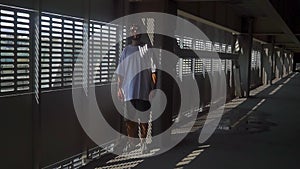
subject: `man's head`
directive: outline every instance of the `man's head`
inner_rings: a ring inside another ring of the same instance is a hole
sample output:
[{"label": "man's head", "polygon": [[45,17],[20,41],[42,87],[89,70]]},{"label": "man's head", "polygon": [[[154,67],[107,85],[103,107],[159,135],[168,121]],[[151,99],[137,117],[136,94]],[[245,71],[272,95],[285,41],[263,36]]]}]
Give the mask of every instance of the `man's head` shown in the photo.
[{"label": "man's head", "polygon": [[141,36],[140,32],[139,27],[137,24],[133,24],[130,28],[130,35],[132,38],[132,40],[136,40],[136,41],[140,40]]}]

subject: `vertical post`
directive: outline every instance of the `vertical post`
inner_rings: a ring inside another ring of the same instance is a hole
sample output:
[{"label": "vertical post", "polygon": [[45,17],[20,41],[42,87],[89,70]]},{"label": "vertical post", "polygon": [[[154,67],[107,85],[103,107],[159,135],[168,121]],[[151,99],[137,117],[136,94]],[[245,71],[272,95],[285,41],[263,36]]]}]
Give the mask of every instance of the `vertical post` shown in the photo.
[{"label": "vertical post", "polygon": [[275,38],[273,36],[272,39],[272,43],[270,55],[271,59],[271,65],[270,80],[269,78],[270,82],[270,85],[272,85],[273,78],[274,74],[274,70],[273,72],[274,68],[274,60],[275,46],[274,47],[275,42]]},{"label": "vertical post", "polygon": [[249,97],[250,93],[251,70],[251,57],[252,51],[253,37],[252,30],[254,18],[243,18],[242,21],[242,31],[243,33],[239,38],[241,42],[241,46],[242,50],[239,58],[241,79],[242,92],[243,96]]},{"label": "vertical post", "polygon": [[262,85],[263,83],[263,55],[264,49],[262,44],[260,44],[260,59],[259,72],[259,76],[260,80],[259,78],[260,82],[259,80],[259,85]]},{"label": "vertical post", "polygon": [[[164,131],[169,128],[172,124],[172,117],[178,103],[175,102],[176,96],[175,92],[174,92],[176,88],[172,82],[167,80],[170,77],[166,76],[162,71],[158,75],[158,86],[167,93],[167,99],[168,103],[166,107],[165,112],[161,115],[160,119],[159,130],[160,132]],[[163,49],[174,53],[174,48],[176,41],[175,41],[171,38],[164,36],[158,36],[160,37],[159,42],[157,40],[159,46]],[[159,1],[159,2],[163,8],[162,11],[168,13],[172,14],[177,15],[177,7],[176,2],[175,2],[168,0],[162,0],[164,1]],[[170,62],[163,57],[165,56],[161,56],[161,65],[162,67],[166,66],[170,66]],[[171,137],[161,140],[161,146],[168,145],[170,142]],[[161,29],[166,29],[171,32],[175,31],[173,27],[165,27]],[[159,23],[155,24],[159,26],[164,25],[165,24]],[[171,131],[167,134],[171,136]]]},{"label": "vertical post", "polygon": [[[233,70],[232,68],[233,72],[234,88],[235,89],[234,94],[235,92],[235,96],[240,97],[242,97],[241,82],[240,69],[239,58],[238,59],[234,60],[233,65],[232,63]],[[239,56],[240,58],[240,50],[241,52],[240,48],[241,48],[238,41],[238,36],[236,35],[233,36],[234,39],[232,45],[233,43],[232,48],[232,52],[235,53],[239,54]]]},{"label": "vertical post", "polygon": [[[94,71],[90,68],[90,63],[92,60],[91,56],[90,55],[90,44],[89,40],[90,36],[90,9],[91,3],[90,5],[90,0],[85,0],[84,3],[84,13],[83,32],[83,46],[87,46],[83,48],[83,75],[86,70],[86,75],[84,75],[86,79],[86,92],[87,96],[91,95],[90,94],[91,88],[90,90],[91,85],[89,84],[93,83],[93,77],[90,77],[94,75],[92,74],[94,73],[90,74],[90,71]],[[85,163],[86,163],[89,157],[89,153],[88,138],[83,133],[82,138],[84,143],[82,148],[83,148],[82,162]],[[89,110],[89,106],[86,108],[88,112]],[[83,80],[83,84],[85,81],[85,80]],[[86,101],[89,102],[89,100]]]},{"label": "vertical post", "polygon": [[284,55],[284,50],[282,47],[280,50],[279,60],[280,64],[279,71],[279,77],[282,78],[283,78],[283,74],[284,64],[283,60],[285,59],[283,59]]},{"label": "vertical post", "polygon": [[267,45],[263,45],[262,54],[261,52],[262,62],[262,79],[263,85],[267,85],[268,83],[269,72],[268,71],[268,65],[270,64],[269,59],[269,52],[270,54],[269,48],[269,44],[265,44]]},{"label": "vertical post", "polygon": [[192,64],[191,69],[192,67],[191,72],[192,70],[192,76],[194,80],[195,78],[195,58],[192,59]]},{"label": "vertical post", "polygon": [[[296,72],[296,63],[295,56],[296,55],[292,54],[292,60],[293,68],[293,72]],[[298,56],[299,56],[299,55],[298,54]]]},{"label": "vertical post", "polygon": [[249,18],[248,21],[248,35],[249,39],[248,54],[248,74],[247,74],[248,76],[246,92],[246,97],[249,97],[250,95],[250,90],[251,74],[251,58],[252,54],[251,50],[252,52],[253,40],[253,23],[254,19],[253,18]]},{"label": "vertical post", "polygon": [[[273,73],[272,75],[273,69],[273,64],[274,46],[274,38],[270,36],[270,41],[272,41],[272,43],[267,44],[263,45],[263,49],[264,51],[262,52],[262,56],[263,74],[263,84],[265,85],[270,84],[272,83],[272,79]],[[267,52],[266,50],[267,48]]]},{"label": "vertical post", "polygon": [[32,61],[31,70],[34,73],[31,73],[32,84],[32,88],[34,91],[34,93],[32,97],[32,119],[33,123],[32,130],[32,143],[33,147],[32,162],[32,167],[33,169],[37,169],[41,168],[40,163],[40,159],[42,155],[41,152],[41,133],[42,135],[41,126],[41,118],[42,114],[41,109],[41,74],[40,76],[41,70],[40,47],[40,40],[41,34],[40,19],[41,13],[40,6],[41,8],[40,0],[34,0],[34,4],[36,11],[32,13],[31,20],[32,35],[31,42],[31,55],[34,56]]},{"label": "vertical post", "polygon": [[179,71],[179,77],[182,82],[183,74],[183,60],[181,57],[179,60],[179,69],[178,67]]}]

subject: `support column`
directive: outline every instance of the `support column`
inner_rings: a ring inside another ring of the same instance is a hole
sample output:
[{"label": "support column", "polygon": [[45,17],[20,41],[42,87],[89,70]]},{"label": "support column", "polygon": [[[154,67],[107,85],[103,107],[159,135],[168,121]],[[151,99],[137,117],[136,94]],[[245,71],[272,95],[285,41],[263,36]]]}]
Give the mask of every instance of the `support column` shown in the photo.
[{"label": "support column", "polygon": [[[157,88],[163,90],[167,95],[167,104],[165,110],[158,120],[153,122],[153,130],[152,134],[157,135],[166,130],[172,125],[172,117],[173,113],[177,110],[178,103],[175,98],[176,97],[178,98],[175,91],[176,88],[172,80],[169,75],[161,71],[157,71]],[[170,14],[177,15],[177,3],[171,0],[156,0],[152,1],[128,1],[127,6],[126,12],[131,14],[141,12],[150,12],[148,11],[162,12]],[[155,35],[154,39],[155,43],[154,42],[154,47],[163,49],[168,51],[173,52],[176,41],[171,38],[160,35]],[[168,131],[170,136],[164,140],[160,140],[162,146],[170,144],[171,136],[171,131]],[[169,60],[168,60],[163,56],[161,56],[161,67],[166,66],[164,65],[170,66]],[[175,32],[175,27],[173,30],[173,27],[168,25],[169,26],[159,29],[166,29],[170,32]],[[155,27],[160,27],[164,25],[163,23],[159,23],[159,21],[155,20]]]},{"label": "support column", "polygon": [[269,81],[270,85],[272,85],[272,81],[274,77],[274,74],[275,70],[274,72],[275,62],[274,56],[275,52],[275,39],[273,36],[271,42],[272,40],[272,47],[270,52],[271,62],[271,68],[270,72],[271,70],[270,75],[270,83]]},{"label": "support column", "polygon": [[283,56],[283,63],[284,67],[283,72],[284,77],[286,77],[288,74],[288,58],[287,57],[288,53],[285,49]]},{"label": "support column", "polygon": [[294,53],[292,56],[292,62],[293,68],[293,72],[296,72],[296,63]]},{"label": "support column", "polygon": [[[90,45],[88,42],[90,38],[90,24],[91,4],[91,0],[85,0],[83,6],[84,15],[83,32],[83,37],[84,45],[86,42],[87,46],[88,47],[83,48],[83,70],[87,70],[89,72],[90,70],[90,63],[92,59],[89,51],[90,47]],[[89,152],[89,148],[93,148],[91,147],[89,147],[89,138],[84,135],[86,134],[82,134],[83,143],[82,150],[83,154],[82,155],[82,163],[85,164],[92,160],[91,157],[88,156]],[[86,94],[89,95],[91,94],[90,83],[90,77],[89,73],[85,73],[83,71],[83,77],[84,75],[87,80],[86,83]],[[89,105],[84,109],[88,112],[90,111]],[[89,98],[88,101],[87,99],[88,105],[90,104]]]},{"label": "support column", "polygon": [[242,94],[245,97],[249,97],[250,93],[251,69],[251,56],[253,41],[253,37],[252,33],[253,29],[253,18],[243,18],[242,21],[242,30],[244,34],[240,35],[239,38],[241,47],[241,51],[239,59],[240,69],[241,80]]},{"label": "support column", "polygon": [[288,74],[291,74],[292,72],[292,54],[291,50],[288,54],[289,65],[288,66]]},{"label": "support column", "polygon": [[276,79],[280,78],[280,49],[277,49],[275,53],[275,57],[274,55],[275,59],[275,77]]},{"label": "support column", "polygon": [[[232,60],[232,78],[231,76],[232,84],[232,90],[233,88],[231,95],[233,97],[240,97],[238,90],[238,89],[240,85],[238,85],[237,81],[239,78],[237,76],[237,71],[238,73],[237,68],[240,67],[236,64],[238,64],[237,60],[233,59],[235,60]],[[239,47],[237,43],[237,35],[233,35],[232,38],[231,46],[233,55],[235,52],[235,54],[239,52],[239,49],[236,49]]]},{"label": "support column", "polygon": [[279,60],[279,77],[282,78],[283,78],[283,74],[284,64],[283,59],[284,61],[283,57],[284,59],[284,51],[281,47],[280,51]]},{"label": "support column", "polygon": [[[161,83],[160,84],[162,89],[168,93],[167,100],[168,104],[165,111],[161,117],[160,125],[161,129],[161,132],[167,130],[172,124],[172,119],[173,113],[177,111],[178,102],[176,101],[178,96],[174,82],[172,83],[164,73],[160,74]],[[174,46],[176,46],[176,41],[169,37],[163,36],[162,36],[160,40],[161,40],[160,47],[163,49],[174,53]],[[165,0],[160,2],[163,3],[164,7],[163,11],[170,14],[177,15],[177,3],[169,0]],[[171,132],[167,133],[170,137],[168,137],[162,140],[161,145],[163,146],[167,146],[172,141],[171,138]],[[167,59],[163,56],[161,56],[161,61],[162,67],[166,66],[170,66],[170,63],[168,59]],[[168,26],[170,27],[165,27],[162,29],[166,29],[170,32],[175,32],[175,27],[174,27]],[[164,25],[166,25],[161,23],[159,26]]]},{"label": "support column", "polygon": [[288,73],[292,73],[293,71],[293,65],[294,61],[293,63],[293,57],[294,53],[291,52],[290,55],[290,59],[289,57],[290,61],[290,66],[289,64],[290,68],[290,72]]},{"label": "support column", "polygon": [[263,64],[262,62],[263,78],[263,83],[264,85],[271,84],[272,76],[272,56],[274,48],[274,45],[272,44],[265,44],[267,45],[263,45],[262,60]]},{"label": "support column", "polygon": [[34,169],[38,169],[42,167],[40,166],[42,147],[41,137],[42,133],[41,126],[41,120],[42,116],[41,111],[41,62],[40,55],[41,51],[41,46],[40,42],[41,36],[40,17],[41,13],[41,4],[40,0],[36,0],[32,3],[34,3],[35,11],[32,17],[33,22],[31,22],[32,34],[30,35],[34,38],[31,38],[32,42],[31,46],[33,50],[31,50],[33,58],[31,61],[32,63],[31,68],[31,77],[34,77],[31,82],[33,91],[34,91],[34,95],[32,97],[32,123],[33,121],[32,128],[32,146],[33,144],[32,151],[32,166],[30,166]]}]

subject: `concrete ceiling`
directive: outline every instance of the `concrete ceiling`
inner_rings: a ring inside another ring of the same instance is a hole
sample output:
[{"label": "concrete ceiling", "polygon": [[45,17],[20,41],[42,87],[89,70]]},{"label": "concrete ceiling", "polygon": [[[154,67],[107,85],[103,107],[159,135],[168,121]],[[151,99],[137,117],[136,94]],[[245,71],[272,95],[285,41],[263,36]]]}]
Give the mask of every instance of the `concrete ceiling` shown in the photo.
[{"label": "concrete ceiling", "polygon": [[[210,0],[177,0],[179,8],[181,7],[185,11],[206,19],[239,32],[242,31],[237,26],[219,21],[215,18],[223,17],[222,16],[234,13],[235,17],[230,16],[226,19],[228,23],[231,17],[233,20],[238,18],[240,23],[242,17],[250,17],[254,18],[253,33],[255,38],[266,42],[271,43],[273,38],[276,45],[285,49],[300,53],[300,43],[298,38],[300,31],[295,30],[298,24],[297,23],[298,19],[292,19],[289,17],[295,17],[295,11],[300,11],[299,3],[287,2],[283,4],[277,0]],[[208,15],[214,15],[214,17],[209,17],[199,10],[215,11],[211,13]],[[225,10],[219,10],[221,5]],[[184,8],[185,5],[189,6],[186,8]],[[232,23],[236,23],[239,21],[231,22]],[[192,8],[198,8],[198,10]],[[288,10],[291,9],[291,12]]]}]

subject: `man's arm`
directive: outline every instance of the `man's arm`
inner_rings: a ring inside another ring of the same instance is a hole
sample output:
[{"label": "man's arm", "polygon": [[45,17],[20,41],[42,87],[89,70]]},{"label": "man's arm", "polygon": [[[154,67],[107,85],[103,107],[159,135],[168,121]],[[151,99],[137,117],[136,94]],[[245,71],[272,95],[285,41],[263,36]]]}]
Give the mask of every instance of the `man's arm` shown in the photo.
[{"label": "man's arm", "polygon": [[152,72],[152,80],[154,85],[156,85],[157,81],[156,73],[154,72]]},{"label": "man's arm", "polygon": [[117,91],[118,89],[117,93],[118,97],[122,102],[124,99],[124,95],[122,90],[123,78],[122,76],[118,75],[117,80],[117,85],[118,88]]}]

